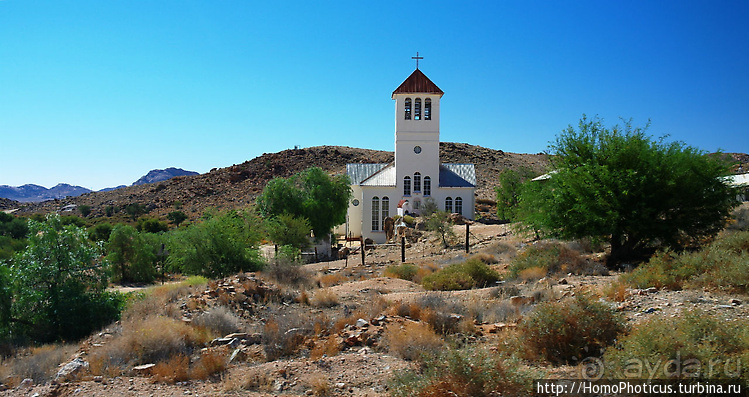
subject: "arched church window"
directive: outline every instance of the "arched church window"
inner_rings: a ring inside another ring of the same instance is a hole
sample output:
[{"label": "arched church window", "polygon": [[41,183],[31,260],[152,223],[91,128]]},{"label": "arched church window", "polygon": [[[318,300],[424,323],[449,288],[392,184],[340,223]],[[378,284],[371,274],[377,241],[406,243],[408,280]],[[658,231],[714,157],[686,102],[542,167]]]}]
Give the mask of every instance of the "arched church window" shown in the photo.
[{"label": "arched church window", "polygon": [[385,196],[381,199],[381,219],[383,219],[383,227],[384,225],[384,219],[390,216],[389,213],[389,197]]},{"label": "arched church window", "polygon": [[405,101],[405,120],[411,120],[411,102],[412,104],[411,98],[406,98]]},{"label": "arched church window", "polygon": [[424,104],[424,120],[431,120],[431,109],[432,107],[430,98],[426,98]]},{"label": "arched church window", "polygon": [[447,197],[445,200],[445,208],[446,212],[451,213],[453,212],[453,201],[451,197]]},{"label": "arched church window", "polygon": [[372,204],[371,215],[372,213],[371,222],[371,230],[376,231],[380,230],[380,202],[379,197],[376,196],[372,198]]},{"label": "arched church window", "polygon": [[414,175],[413,182],[414,186],[413,187],[414,192],[420,192],[421,190],[421,174],[418,172],[417,171]]},{"label": "arched church window", "polygon": [[426,196],[430,196],[431,194],[431,179],[428,175],[423,178],[423,195]]},{"label": "arched church window", "polygon": [[455,213],[461,214],[462,216],[463,211],[462,198],[460,197],[456,197],[455,200]]},{"label": "arched church window", "polygon": [[410,196],[411,194],[411,180],[410,176],[405,176],[404,179],[404,190],[403,195],[406,196]]},{"label": "arched church window", "polygon": [[421,100],[420,98],[416,98],[414,104],[414,120],[420,120],[421,118]]}]

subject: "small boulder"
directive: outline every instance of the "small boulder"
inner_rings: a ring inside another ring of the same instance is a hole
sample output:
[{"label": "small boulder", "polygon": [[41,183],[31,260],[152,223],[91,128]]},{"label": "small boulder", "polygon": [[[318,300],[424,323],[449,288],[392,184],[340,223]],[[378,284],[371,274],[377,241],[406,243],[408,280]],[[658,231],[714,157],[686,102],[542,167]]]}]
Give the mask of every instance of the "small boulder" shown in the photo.
[{"label": "small boulder", "polygon": [[55,377],[55,381],[60,382],[75,380],[82,370],[88,369],[89,363],[78,357],[64,365],[60,369],[57,373]]}]

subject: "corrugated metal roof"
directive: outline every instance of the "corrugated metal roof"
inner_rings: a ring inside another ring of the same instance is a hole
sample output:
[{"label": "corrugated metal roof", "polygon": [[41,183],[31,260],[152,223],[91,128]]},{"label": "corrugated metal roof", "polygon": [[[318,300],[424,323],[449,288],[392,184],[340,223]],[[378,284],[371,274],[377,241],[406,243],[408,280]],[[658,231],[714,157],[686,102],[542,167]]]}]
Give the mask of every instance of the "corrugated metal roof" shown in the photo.
[{"label": "corrugated metal roof", "polygon": [[393,93],[393,97],[395,94],[414,93],[427,93],[443,95],[445,93],[425,75],[418,69],[416,69]]},{"label": "corrugated metal roof", "polygon": [[392,187],[396,186],[396,170],[393,162],[375,173],[366,179],[362,181],[361,186],[383,186]]},{"label": "corrugated metal roof", "polygon": [[351,185],[359,185],[364,180],[368,178],[389,164],[376,164],[372,163],[360,164],[356,164],[352,163],[346,165],[346,171],[347,175],[351,181]]},{"label": "corrugated metal roof", "polygon": [[726,178],[730,184],[737,187],[740,186],[749,186],[749,173],[744,173],[746,174],[731,175]]},{"label": "corrugated metal roof", "polygon": [[476,187],[476,179],[475,168],[473,164],[441,164],[440,166],[439,187]]}]

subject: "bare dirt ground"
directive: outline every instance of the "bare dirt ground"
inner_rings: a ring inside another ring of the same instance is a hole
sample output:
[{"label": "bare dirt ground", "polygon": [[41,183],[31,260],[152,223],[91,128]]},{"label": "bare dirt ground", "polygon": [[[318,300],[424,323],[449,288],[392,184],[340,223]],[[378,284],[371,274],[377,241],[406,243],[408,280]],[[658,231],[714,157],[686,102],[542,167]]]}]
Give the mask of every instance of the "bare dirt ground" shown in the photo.
[{"label": "bare dirt ground", "polygon": [[[289,396],[323,395],[342,396],[388,396],[388,382],[396,371],[413,367],[413,363],[397,357],[375,343],[371,346],[356,341],[336,355],[311,358],[308,350],[291,357],[269,362],[259,359],[248,359],[234,363],[223,373],[207,381],[191,381],[169,384],[156,382],[150,377],[132,373],[128,376],[107,377],[81,376],[79,380],[54,384],[19,386],[0,392],[0,396],[168,396],[215,396],[219,395],[264,396],[280,395]],[[414,282],[382,276],[385,267],[400,263],[400,246],[381,246],[367,252],[363,266],[360,254],[353,254],[348,259],[305,265],[318,278],[328,275],[333,285],[311,291],[311,295],[324,289],[333,293],[339,302],[333,307],[293,304],[273,310],[286,310],[290,316],[321,315],[337,318],[356,311],[371,312],[381,302],[414,302],[426,296],[437,296],[445,302],[460,302],[469,307],[479,307],[486,311],[482,321],[475,322],[480,335],[471,342],[490,351],[498,349],[503,330],[511,328],[541,300],[554,300],[584,292],[599,293],[618,277],[617,273],[601,276],[581,276],[569,274],[529,281],[465,291],[445,292],[428,292]],[[630,324],[661,316],[675,317],[692,308],[700,308],[730,321],[749,317],[749,297],[717,291],[688,290],[680,291],[628,289],[620,301],[610,301],[611,305],[624,314]],[[482,252],[493,256],[500,262],[493,266],[503,273],[516,252],[533,241],[515,234],[509,225],[475,225],[470,228],[470,254],[460,245],[445,249],[437,237],[425,234],[413,237],[406,252],[407,261],[418,265],[439,267],[465,260],[471,254]],[[388,312],[375,314],[363,319],[370,323],[357,329],[375,336],[388,324],[402,325],[412,319]],[[538,364],[541,368],[559,376],[573,376],[581,370],[576,367],[548,367]],[[347,341],[356,334],[356,327],[347,327],[339,334],[330,337]],[[79,353],[84,358],[101,340],[93,337]],[[263,357],[258,344],[246,347],[248,357]],[[260,308],[255,313],[255,326],[259,327],[267,312]],[[465,241],[465,226],[454,226],[459,241]]]}]

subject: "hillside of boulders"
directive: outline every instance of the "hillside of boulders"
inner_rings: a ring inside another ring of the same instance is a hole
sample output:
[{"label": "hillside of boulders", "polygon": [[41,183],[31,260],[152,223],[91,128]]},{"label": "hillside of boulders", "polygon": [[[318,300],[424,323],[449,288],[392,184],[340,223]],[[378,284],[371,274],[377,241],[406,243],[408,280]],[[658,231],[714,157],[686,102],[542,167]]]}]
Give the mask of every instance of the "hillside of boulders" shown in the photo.
[{"label": "hillside of boulders", "polygon": [[[130,204],[140,204],[146,208],[150,216],[163,216],[174,210],[181,210],[191,218],[198,218],[207,208],[226,209],[242,208],[250,205],[261,192],[268,181],[275,177],[286,177],[312,166],[317,166],[331,174],[343,174],[347,163],[387,163],[393,161],[393,152],[337,146],[320,146],[307,148],[285,150],[277,153],[267,153],[246,162],[223,168],[216,168],[205,174],[178,177],[165,181],[123,188],[106,192],[94,192],[74,197],[24,205],[20,207],[19,214],[48,213],[75,206],[85,205],[91,208],[90,218],[107,216],[107,208],[123,208]],[[440,161],[448,163],[475,163],[478,181],[477,195],[479,199],[491,200],[495,199],[494,188],[497,184],[499,174],[504,170],[527,167],[539,174],[547,171],[548,157],[544,154],[517,154],[460,143],[440,143]]]}]

